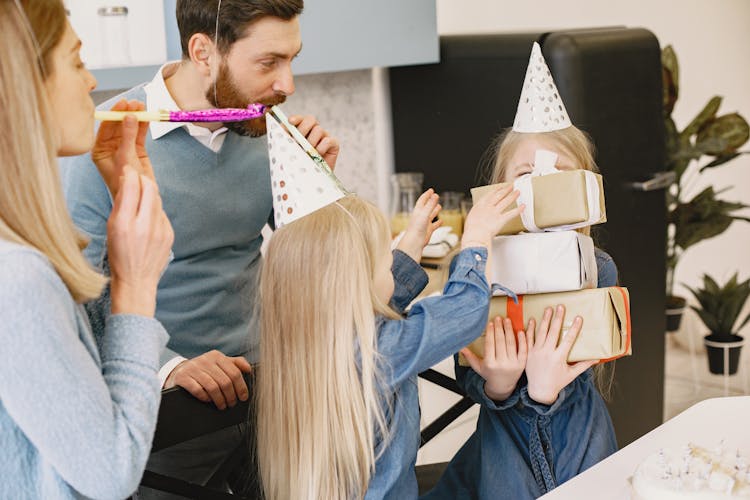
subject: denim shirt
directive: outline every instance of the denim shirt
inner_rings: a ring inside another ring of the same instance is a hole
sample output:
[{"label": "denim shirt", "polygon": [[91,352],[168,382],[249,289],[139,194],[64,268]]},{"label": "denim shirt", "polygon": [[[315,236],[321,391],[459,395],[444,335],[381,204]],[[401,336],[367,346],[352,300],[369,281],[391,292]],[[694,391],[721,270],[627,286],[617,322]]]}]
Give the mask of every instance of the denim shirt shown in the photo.
[{"label": "denim shirt", "polygon": [[[426,499],[473,498],[485,499],[506,498],[515,500],[532,499],[539,497],[610,455],[618,449],[613,426],[606,406],[593,381],[591,368],[562,389],[553,405],[539,404],[528,395],[525,373],[509,398],[501,402],[492,401],[484,392],[484,379],[470,368],[459,366],[455,356],[455,366],[457,382],[470,398],[481,405],[476,429],[452,460],[435,488],[422,497]],[[596,248],[596,257],[598,268],[598,287],[616,286],[617,282],[617,270],[611,256]]]},{"label": "denim shirt", "polygon": [[[466,249],[460,252],[442,295],[438,297],[429,297],[415,303],[405,318],[396,320],[377,317],[377,349],[382,361],[381,370],[384,377],[384,388],[391,393],[391,411],[387,413],[390,436],[378,444],[376,467],[365,496],[366,499],[415,499],[418,495],[416,476],[414,471],[420,439],[420,413],[417,386],[417,375],[471,342],[482,334],[489,311],[490,290],[484,274],[488,250],[479,247]],[[395,285],[391,306],[400,314],[427,284],[427,276],[423,269],[407,255],[396,249],[392,268]]]}]

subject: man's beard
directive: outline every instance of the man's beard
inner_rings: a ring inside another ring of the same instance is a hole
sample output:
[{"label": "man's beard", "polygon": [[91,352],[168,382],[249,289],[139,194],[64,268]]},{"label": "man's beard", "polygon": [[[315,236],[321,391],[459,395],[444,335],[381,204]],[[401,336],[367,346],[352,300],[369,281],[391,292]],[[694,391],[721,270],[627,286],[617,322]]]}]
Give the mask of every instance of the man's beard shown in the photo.
[{"label": "man's beard", "polygon": [[[222,61],[215,83],[206,91],[206,98],[215,108],[246,108],[250,104],[257,102],[264,104],[268,107],[285,102],[287,96],[279,95],[255,101],[244,96],[242,94],[233,81],[232,75],[226,63]],[[246,121],[236,122],[225,122],[224,126],[238,134],[245,136],[257,137],[264,136],[267,132],[265,114],[264,116]]]}]

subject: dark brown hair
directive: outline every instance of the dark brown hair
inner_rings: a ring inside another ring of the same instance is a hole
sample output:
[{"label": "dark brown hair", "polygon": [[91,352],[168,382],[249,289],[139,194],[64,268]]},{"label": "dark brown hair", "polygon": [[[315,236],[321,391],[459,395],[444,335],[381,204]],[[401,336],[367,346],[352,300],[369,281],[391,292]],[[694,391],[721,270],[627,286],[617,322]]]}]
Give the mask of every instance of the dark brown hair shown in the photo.
[{"label": "dark brown hair", "polygon": [[[221,53],[226,53],[233,43],[245,36],[248,26],[259,19],[269,16],[276,17],[285,20],[290,20],[302,13],[304,0],[222,0],[218,23],[218,48]],[[177,22],[180,34],[181,47],[184,59],[188,57],[188,43],[191,37],[198,32],[214,38],[217,24],[217,10],[219,0],[177,0],[176,7]]]},{"label": "dark brown hair", "polygon": [[60,42],[65,32],[66,24],[66,13],[62,0],[21,0],[21,4],[34,34],[40,55],[39,65],[44,79],[54,72],[51,56],[53,50]]}]

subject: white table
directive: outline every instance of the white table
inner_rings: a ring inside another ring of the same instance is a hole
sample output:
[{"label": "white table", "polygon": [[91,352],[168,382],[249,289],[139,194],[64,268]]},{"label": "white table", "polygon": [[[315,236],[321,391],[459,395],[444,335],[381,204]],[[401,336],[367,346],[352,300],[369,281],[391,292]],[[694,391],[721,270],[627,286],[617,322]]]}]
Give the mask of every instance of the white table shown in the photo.
[{"label": "white table", "polygon": [[546,500],[589,500],[602,500],[606,499],[627,500],[631,498],[628,481],[638,465],[647,457],[661,448],[679,448],[689,442],[702,447],[713,448],[723,439],[725,445],[730,449],[738,448],[746,454],[750,452],[750,396],[707,399],[696,404],[591,468],[540,498]]}]

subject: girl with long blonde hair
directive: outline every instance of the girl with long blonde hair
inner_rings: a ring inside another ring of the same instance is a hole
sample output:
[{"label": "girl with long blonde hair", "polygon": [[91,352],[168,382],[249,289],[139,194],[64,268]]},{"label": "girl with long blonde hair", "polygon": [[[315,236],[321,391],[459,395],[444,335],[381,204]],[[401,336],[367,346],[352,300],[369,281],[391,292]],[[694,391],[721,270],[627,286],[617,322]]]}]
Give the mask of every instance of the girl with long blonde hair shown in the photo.
[{"label": "girl with long blonde hair", "polygon": [[417,486],[414,468],[420,438],[417,375],[481,335],[488,313],[490,292],[486,276],[487,256],[493,235],[522,210],[521,206],[503,214],[519,195],[506,188],[496,191],[474,207],[467,217],[460,251],[442,296],[416,301],[405,318],[404,310],[426,285],[427,277],[419,265],[422,250],[437,224],[431,222],[440,210],[437,196],[429,189],[417,202],[408,227],[396,250],[391,252],[387,219],[371,204],[351,195],[277,229],[270,242],[261,278],[261,360],[256,384],[258,448],[262,484],[267,500],[296,499],[417,498]]},{"label": "girl with long blonde hair", "polygon": [[142,135],[133,116],[124,123],[103,125],[99,134],[100,160],[97,165],[112,178],[114,209],[110,219],[108,248],[111,264],[112,315],[102,338],[94,339],[82,304],[99,296],[107,280],[89,266],[80,251],[85,244],[67,214],[59,177],[56,155],[84,154],[94,143],[93,103],[89,94],[96,82],[80,61],[80,42],[71,28],[60,0],[1,0],[0,5],[0,149],[0,480],[0,498],[124,498],[134,491],[143,472],[155,426],[160,393],[157,375],[159,349],[166,343],[167,334],[154,317],[156,285],[168,257],[173,236],[154,183],[124,165],[140,163],[135,144]]},{"label": "girl with long blonde hair", "polygon": [[[550,307],[538,324],[532,319],[527,328],[528,336],[518,332],[518,344],[509,319],[496,318],[488,325],[484,360],[467,349],[461,350],[472,368],[467,368],[455,363],[457,383],[481,407],[476,430],[451,461],[439,482],[424,498],[430,500],[461,498],[495,499],[499,492],[508,497],[521,500],[537,498],[618,450],[615,433],[606,405],[595,384],[597,375],[604,380],[600,367],[592,368],[596,361],[582,361],[569,366],[566,360],[585,319],[577,318],[567,324],[570,328],[557,345],[565,322],[563,309],[558,307],[553,311]],[[597,172],[593,156],[594,148],[586,134],[573,126],[564,129],[535,133],[525,133],[509,130],[498,136],[489,150],[494,158],[490,183],[504,182],[509,183],[533,170],[536,151],[540,149],[557,153],[557,170],[583,169]],[[598,288],[617,285],[617,270],[610,256],[597,247]],[[578,230],[589,235],[589,226]]]}]

